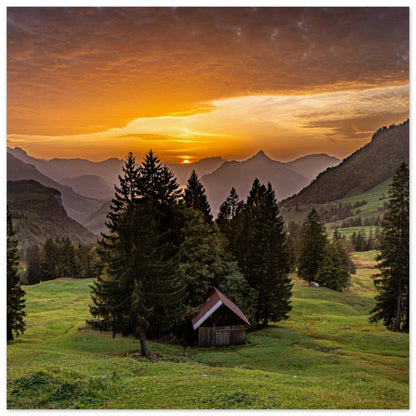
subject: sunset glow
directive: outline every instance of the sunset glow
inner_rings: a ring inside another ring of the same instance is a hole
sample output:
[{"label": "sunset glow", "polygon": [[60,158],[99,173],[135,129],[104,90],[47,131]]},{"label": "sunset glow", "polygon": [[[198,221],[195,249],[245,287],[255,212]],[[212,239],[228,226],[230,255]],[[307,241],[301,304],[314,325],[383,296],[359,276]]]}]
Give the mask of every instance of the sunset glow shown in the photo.
[{"label": "sunset glow", "polygon": [[8,146],[19,146],[35,157],[82,157],[94,160],[125,156],[131,150],[140,157],[151,148],[165,161],[189,163],[204,157],[215,156],[241,160],[261,149],[274,158],[284,161],[308,154],[323,152],[342,158],[369,141],[378,127],[404,121],[409,115],[409,45],[408,8],[323,8],[271,8],[8,8]]}]

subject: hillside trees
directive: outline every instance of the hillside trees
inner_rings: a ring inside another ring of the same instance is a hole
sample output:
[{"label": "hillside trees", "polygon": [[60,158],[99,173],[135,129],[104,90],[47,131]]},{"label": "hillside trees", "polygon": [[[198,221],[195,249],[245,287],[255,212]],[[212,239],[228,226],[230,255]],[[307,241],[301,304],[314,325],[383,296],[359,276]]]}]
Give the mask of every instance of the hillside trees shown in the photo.
[{"label": "hillside trees", "polygon": [[245,204],[239,204],[235,192],[231,192],[230,197],[222,206],[217,220],[220,228],[225,230],[225,234],[230,241],[230,245],[233,256],[237,261],[239,267],[256,297],[255,302],[255,326],[265,326],[268,322],[286,319],[291,309],[290,300],[292,285],[288,276],[289,268],[289,256],[285,233],[283,229],[284,224],[277,203],[274,191],[269,183],[267,187],[255,179]]},{"label": "hillside trees", "polygon": [[[184,292],[177,316],[175,331],[178,336],[190,340],[193,336],[193,330],[190,324],[191,320],[197,313],[197,307],[206,300],[207,293],[214,287],[223,289],[225,295],[235,299],[245,299],[239,305],[246,314],[250,312],[252,297],[246,281],[239,271],[228,252],[227,242],[216,224],[207,223],[206,218],[201,211],[190,208],[183,209],[184,224],[181,230],[181,240],[178,253],[177,274]],[[241,285],[235,292],[237,282]]]},{"label": "hillside trees", "polygon": [[376,323],[381,320],[386,327],[396,331],[409,329],[409,211],[409,171],[408,166],[404,161],[395,173],[390,190],[390,200],[388,209],[382,224],[382,237],[380,247],[380,252],[377,258],[380,272],[373,277],[375,286],[377,290],[376,303],[371,315],[370,322]]},{"label": "hillside trees", "polygon": [[212,222],[212,217],[210,208],[205,191],[203,186],[199,180],[198,176],[194,170],[193,170],[188,180],[187,185],[184,192],[184,199],[185,205],[194,209],[202,212],[207,222]]},{"label": "hillside trees", "polygon": [[19,282],[18,269],[18,265],[19,259],[17,253],[17,242],[10,213],[7,210],[7,341],[14,340],[14,335],[18,336],[24,332],[25,326],[24,318],[26,314],[24,310],[25,306],[25,293]]},{"label": "hillside trees", "polygon": [[50,280],[62,277],[85,278],[96,278],[101,274],[102,268],[102,264],[97,254],[95,245],[91,244],[75,244],[67,237],[62,238],[47,239],[43,247],[40,248],[36,245],[27,247],[26,256],[27,269],[24,278],[24,282],[29,285],[35,284],[43,281]]},{"label": "hillside trees", "polygon": [[302,226],[301,233],[300,252],[299,256],[298,273],[299,277],[309,282],[314,281],[317,273],[323,261],[325,250],[327,243],[327,237],[324,225],[319,215],[315,209],[312,209],[308,215]]},{"label": "hillside trees", "polygon": [[345,288],[349,286],[350,278],[350,272],[354,270],[353,265],[346,250],[343,246],[342,241],[338,238],[336,233],[334,240],[329,243],[324,225],[319,215],[313,208],[302,225],[301,234],[300,251],[298,263],[298,276],[309,282],[314,281],[333,290],[341,291]]},{"label": "hillside trees", "polygon": [[151,150],[146,156],[140,168],[136,168],[134,157],[130,152],[123,167],[123,177],[119,176],[120,186],[116,188],[116,194],[112,204],[107,225],[109,232],[105,234],[100,242],[99,253],[106,265],[104,274],[91,286],[93,303],[90,308],[92,315],[98,318],[97,326],[101,329],[111,328],[114,336],[118,331],[124,336],[131,334],[140,339],[142,356],[149,357],[145,336],[146,331],[151,325],[154,331],[159,331],[169,318],[169,309],[180,296],[181,289],[177,283],[178,278],[174,272],[179,237],[178,232],[177,215],[178,186],[171,172],[160,164],[158,159]]}]

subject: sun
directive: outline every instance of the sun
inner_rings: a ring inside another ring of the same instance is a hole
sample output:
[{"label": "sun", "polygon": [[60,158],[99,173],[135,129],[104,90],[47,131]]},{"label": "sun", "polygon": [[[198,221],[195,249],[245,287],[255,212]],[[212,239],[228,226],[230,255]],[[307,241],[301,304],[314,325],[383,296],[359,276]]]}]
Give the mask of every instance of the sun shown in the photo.
[{"label": "sun", "polygon": [[190,163],[189,159],[185,159],[183,162],[183,164],[189,164]]}]

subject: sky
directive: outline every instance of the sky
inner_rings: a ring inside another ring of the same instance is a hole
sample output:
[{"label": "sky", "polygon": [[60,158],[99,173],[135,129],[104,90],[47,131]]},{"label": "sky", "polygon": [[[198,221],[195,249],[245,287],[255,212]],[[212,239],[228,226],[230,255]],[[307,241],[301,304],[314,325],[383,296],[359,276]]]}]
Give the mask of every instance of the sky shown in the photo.
[{"label": "sky", "polygon": [[19,146],[32,155],[46,159],[80,157],[98,161],[111,157],[124,157],[130,150],[140,157],[151,148],[163,161],[183,163],[220,155],[226,159],[245,160],[261,149],[276,160],[287,161],[312,153],[324,153],[343,158],[368,142],[379,127],[401,123],[409,117],[409,8],[295,8],[237,7],[231,8],[203,7],[119,8],[115,7],[81,8],[9,8],[7,12],[7,142],[10,147]]}]

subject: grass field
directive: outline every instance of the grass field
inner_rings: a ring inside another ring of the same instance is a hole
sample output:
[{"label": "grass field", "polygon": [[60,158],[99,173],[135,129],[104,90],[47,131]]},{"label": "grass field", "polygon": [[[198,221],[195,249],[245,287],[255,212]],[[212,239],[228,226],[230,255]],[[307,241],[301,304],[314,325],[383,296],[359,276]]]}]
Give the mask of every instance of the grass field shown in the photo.
[{"label": "grass field", "polygon": [[371,276],[375,271],[374,252],[355,253],[354,260],[357,265],[357,274],[352,276],[352,287],[345,293],[339,293],[323,288],[311,288],[294,277],[293,309],[289,319],[262,330],[249,332],[246,346],[184,350],[181,346],[150,342],[149,348],[161,358],[152,363],[139,357],[139,341],[132,338],[116,338],[88,329],[84,320],[88,318],[89,288],[90,280],[60,279],[27,287],[27,330],[23,336],[8,344],[7,408],[216,408],[357,409],[409,408],[409,338],[407,334],[384,331],[383,326],[368,325],[369,311],[373,304],[374,291]]},{"label": "grass field", "polygon": [[[388,192],[392,179],[388,179],[370,190],[360,194],[346,197],[336,202],[344,205],[351,204],[362,201],[366,201],[366,204],[354,209],[354,215],[348,218],[354,219],[359,216],[364,220],[369,217],[370,218],[378,216],[382,212],[378,211],[378,207],[382,206],[385,201],[388,201]],[[293,208],[289,210],[287,209],[282,209],[282,215],[287,223],[291,221],[302,223],[306,218],[309,212],[313,209],[318,210],[327,206],[329,204],[306,204],[302,206],[301,211],[297,211]],[[344,220],[340,220],[335,222],[326,224],[327,230],[330,234],[336,226],[340,227]],[[356,228],[360,229],[363,227],[358,227]],[[358,210],[361,211],[357,214]]]}]

